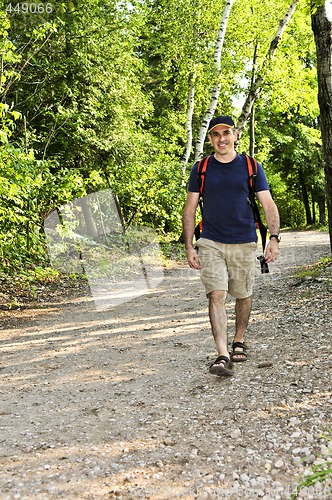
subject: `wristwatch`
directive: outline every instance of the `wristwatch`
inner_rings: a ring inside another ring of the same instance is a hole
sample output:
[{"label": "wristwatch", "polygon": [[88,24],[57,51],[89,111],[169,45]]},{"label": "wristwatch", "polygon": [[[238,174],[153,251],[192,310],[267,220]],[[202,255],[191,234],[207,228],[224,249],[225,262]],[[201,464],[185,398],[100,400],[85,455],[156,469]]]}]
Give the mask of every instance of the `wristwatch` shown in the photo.
[{"label": "wristwatch", "polygon": [[282,241],[281,240],[281,238],[279,234],[271,234],[269,238],[271,240],[273,238],[277,239],[278,242]]}]

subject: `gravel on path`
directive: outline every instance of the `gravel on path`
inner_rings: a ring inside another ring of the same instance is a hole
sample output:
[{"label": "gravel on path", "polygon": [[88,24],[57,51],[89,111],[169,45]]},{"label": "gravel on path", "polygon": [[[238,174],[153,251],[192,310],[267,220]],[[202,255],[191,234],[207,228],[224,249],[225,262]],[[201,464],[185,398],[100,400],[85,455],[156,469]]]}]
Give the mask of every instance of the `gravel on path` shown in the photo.
[{"label": "gravel on path", "polygon": [[[247,337],[250,349],[248,362],[235,364],[235,376],[225,379],[208,374],[208,367],[216,354],[207,315],[207,303],[198,274],[183,265],[166,271],[163,283],[153,292],[109,310],[95,310],[90,296],[68,299],[60,303],[49,303],[42,309],[3,312],[2,316],[13,320],[1,329],[0,444],[1,449],[0,500],[23,499],[102,499],[119,498],[176,499],[289,499],[299,480],[314,465],[331,459],[332,444],[321,436],[328,435],[331,424],[332,393],[331,336],[332,274],[330,268],[323,277],[297,277],[298,266],[309,265],[330,254],[328,235],[320,232],[283,232],[280,259],[270,267],[270,274],[261,275],[257,264],[254,304]],[[301,491],[299,498],[332,499],[332,484],[327,481]],[[228,299],[230,341],[234,332],[234,300]]]}]

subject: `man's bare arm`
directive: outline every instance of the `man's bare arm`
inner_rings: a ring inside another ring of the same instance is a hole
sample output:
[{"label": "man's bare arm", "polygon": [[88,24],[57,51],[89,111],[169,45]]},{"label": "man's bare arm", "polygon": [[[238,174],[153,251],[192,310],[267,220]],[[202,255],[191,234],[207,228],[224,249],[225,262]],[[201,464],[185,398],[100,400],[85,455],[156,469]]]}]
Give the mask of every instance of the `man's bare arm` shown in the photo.
[{"label": "man's bare arm", "polygon": [[198,254],[193,245],[194,231],[195,231],[196,211],[199,199],[199,193],[193,192],[187,192],[187,198],[185,207],[183,211],[182,220],[183,233],[186,252],[187,254],[187,259],[190,267],[197,269],[200,267],[199,262]]},{"label": "man's bare arm", "polygon": [[[266,220],[270,234],[279,234],[280,228],[280,219],[278,209],[271,195],[270,191],[264,190],[256,193],[259,200],[263,208],[265,215]],[[279,251],[279,244],[276,238],[272,238],[268,243],[265,250],[265,256],[267,263],[275,261],[278,255]]]}]

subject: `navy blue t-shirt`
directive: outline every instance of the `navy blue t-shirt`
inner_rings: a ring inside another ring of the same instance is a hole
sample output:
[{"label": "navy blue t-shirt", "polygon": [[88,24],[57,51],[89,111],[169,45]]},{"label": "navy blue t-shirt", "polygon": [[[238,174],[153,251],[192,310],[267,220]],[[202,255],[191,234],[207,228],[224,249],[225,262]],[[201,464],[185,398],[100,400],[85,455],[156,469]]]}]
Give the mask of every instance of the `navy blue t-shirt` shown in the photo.
[{"label": "navy blue t-shirt", "polygon": [[[203,194],[203,201],[204,205],[202,237],[215,241],[228,244],[256,242],[257,238],[256,228],[251,207],[247,200],[249,195],[248,172],[247,162],[243,155],[237,154],[236,158],[228,163],[222,163],[215,159],[214,154],[210,157],[206,171]],[[264,172],[260,164],[258,164],[255,191],[269,190],[269,186]],[[199,187],[197,175],[198,162],[192,169],[189,180],[188,192],[199,192]]]}]

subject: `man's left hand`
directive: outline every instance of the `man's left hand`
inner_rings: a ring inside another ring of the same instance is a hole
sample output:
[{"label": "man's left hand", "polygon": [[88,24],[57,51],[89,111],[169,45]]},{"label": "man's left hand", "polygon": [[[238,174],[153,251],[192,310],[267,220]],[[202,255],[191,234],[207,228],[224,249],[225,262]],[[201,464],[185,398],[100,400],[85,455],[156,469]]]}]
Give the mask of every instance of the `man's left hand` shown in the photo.
[{"label": "man's left hand", "polygon": [[265,250],[264,255],[265,258],[267,263],[269,263],[274,262],[277,258],[279,251],[279,244],[277,240],[278,239],[272,238],[268,243]]}]

